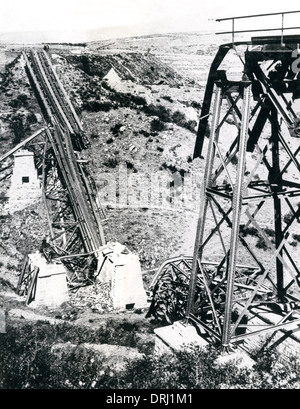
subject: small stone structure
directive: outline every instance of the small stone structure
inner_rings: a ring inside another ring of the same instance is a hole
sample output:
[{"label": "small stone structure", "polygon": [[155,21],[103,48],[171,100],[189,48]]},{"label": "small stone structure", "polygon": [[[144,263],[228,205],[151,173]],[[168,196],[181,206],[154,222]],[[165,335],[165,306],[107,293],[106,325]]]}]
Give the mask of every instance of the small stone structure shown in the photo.
[{"label": "small stone structure", "polygon": [[248,353],[242,350],[237,349],[233,352],[226,353],[222,355],[222,353],[216,360],[216,364],[221,365],[219,366],[229,363],[234,364],[236,367],[241,368],[247,368],[251,369],[255,364],[255,362],[250,356]]},{"label": "small stone structure", "polygon": [[168,326],[157,328],[154,331],[156,336],[155,341],[155,353],[159,354],[167,352],[177,352],[188,346],[194,345],[197,346],[204,347],[208,345],[208,342],[198,334],[194,326],[190,324],[186,324],[181,321],[177,321],[173,324]]},{"label": "small stone structure", "polygon": [[34,294],[34,300],[32,304],[48,306],[49,307],[56,307],[69,300],[69,297],[67,283],[67,273],[65,267],[60,263],[47,263],[47,262],[43,255],[37,252],[38,253],[28,254],[29,269],[34,270],[35,267],[39,269],[37,277],[36,286]]},{"label": "small stone structure", "polygon": [[141,269],[138,256],[128,250],[125,246],[118,243],[109,243],[99,252],[98,259],[98,264],[97,281],[104,283],[110,283],[111,287],[111,291],[110,293],[114,309],[120,309],[143,308],[147,307],[147,297],[143,286]]},{"label": "small stone structure", "polygon": [[114,68],[111,68],[109,72],[103,77],[103,80],[108,82],[109,85],[113,85],[118,84],[122,82],[122,80],[115,70]]},{"label": "small stone structure", "polygon": [[9,199],[7,204],[5,210],[10,213],[21,210],[38,201],[41,199],[42,192],[34,162],[34,154],[27,150],[23,149],[18,151],[14,155],[14,166],[9,193]]},{"label": "small stone structure", "polygon": [[[250,368],[254,365],[254,361],[250,358],[251,352],[261,350],[266,347],[273,349],[279,353],[279,361],[283,362],[288,361],[290,357],[299,355],[300,347],[300,323],[291,323],[287,330],[279,330],[264,334],[259,334],[248,338],[230,353],[222,354],[218,357],[216,363],[220,365],[230,362],[234,363],[239,367],[246,367]],[[187,324],[182,321],[178,321],[171,325],[155,329],[155,353],[159,354],[167,352],[176,352],[181,350],[190,345],[205,346],[209,344],[197,332],[193,325]],[[283,316],[269,312],[262,312],[257,309],[257,311],[253,310],[253,316],[248,320],[251,324],[253,332],[262,328],[262,325],[273,325],[279,322]],[[300,312],[295,311],[292,316],[294,318],[300,318]]]},{"label": "small stone structure", "polygon": [[[193,325],[180,321],[176,321],[171,325],[163,327],[157,328],[154,330],[156,338],[155,339],[155,346],[154,353],[158,355],[165,353],[178,352],[192,346],[205,347],[209,345],[207,341],[198,333]],[[216,361],[216,364],[221,365],[230,362],[235,364],[239,367],[246,367],[251,368],[254,364],[254,362],[246,352],[239,350],[229,353],[221,354]]]}]

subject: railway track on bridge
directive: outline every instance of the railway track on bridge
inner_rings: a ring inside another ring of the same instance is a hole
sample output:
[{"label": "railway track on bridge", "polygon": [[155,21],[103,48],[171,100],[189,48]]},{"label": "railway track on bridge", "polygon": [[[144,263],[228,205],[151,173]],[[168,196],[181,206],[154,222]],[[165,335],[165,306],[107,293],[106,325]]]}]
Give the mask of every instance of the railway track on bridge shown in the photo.
[{"label": "railway track on bridge", "polygon": [[[51,225],[51,244],[59,256],[63,256],[68,264],[68,254],[70,263],[74,265],[74,252],[80,259],[80,254],[96,255],[98,249],[105,244],[105,240],[102,222],[104,214],[97,201],[94,183],[86,169],[85,162],[80,156],[80,152],[88,146],[80,120],[59,79],[53,68],[49,57],[45,51],[32,50],[28,53],[22,52],[26,65],[26,71],[42,110],[45,119],[49,126],[45,131],[47,140],[43,154],[44,195],[46,204],[51,195],[51,204],[47,208]],[[47,157],[49,162],[55,162],[56,171],[50,170],[52,166],[47,165]],[[55,172],[58,176],[55,181],[49,183],[49,179]],[[53,196],[57,198],[55,211],[53,212]],[[63,192],[66,198],[61,200]],[[57,184],[57,191],[52,187]],[[48,190],[47,186],[52,185]]]}]

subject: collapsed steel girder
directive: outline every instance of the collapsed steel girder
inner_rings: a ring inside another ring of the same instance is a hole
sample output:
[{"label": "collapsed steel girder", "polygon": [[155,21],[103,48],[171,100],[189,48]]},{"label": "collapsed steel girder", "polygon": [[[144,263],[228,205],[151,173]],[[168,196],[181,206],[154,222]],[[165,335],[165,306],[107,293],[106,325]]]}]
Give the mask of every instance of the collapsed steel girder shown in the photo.
[{"label": "collapsed steel girder", "polygon": [[[102,245],[102,221],[105,216],[98,202],[94,182],[85,166],[85,161],[81,160],[78,152],[65,152],[60,145],[62,140],[70,137],[58,127],[54,128],[50,126],[42,129],[31,136],[0,158],[0,162],[12,156],[14,152],[21,148],[25,148],[33,152],[37,171],[41,179],[42,197],[48,221],[49,232],[41,243],[41,250],[49,261],[53,259],[59,259],[65,264],[69,272],[68,280],[70,288],[76,287],[81,284],[85,284],[93,279],[93,274],[97,267],[96,258],[96,253]],[[26,280],[24,275],[24,283],[20,283],[19,287],[27,288]],[[69,158],[74,154],[71,165]]]},{"label": "collapsed steel girder", "polygon": [[46,137],[41,163],[43,184],[43,196],[49,222],[50,240],[44,240],[42,244],[42,250],[47,258],[55,256],[61,258],[71,272],[70,285],[77,285],[93,277],[93,273],[96,268],[96,253],[105,243],[102,221],[104,214],[97,202],[97,197],[94,183],[86,168],[85,161],[81,159],[80,152],[88,146],[80,121],[52,65],[48,54],[44,51],[32,51],[28,54],[22,53],[26,63],[26,71],[39,102],[46,121],[52,126],[45,131]]},{"label": "collapsed steel girder", "polygon": [[[47,126],[22,142],[0,159],[1,161],[12,155],[18,149],[25,147],[34,152],[37,171],[42,180],[42,194],[49,225],[49,233],[41,244],[41,250],[49,261],[53,258],[59,259],[67,266],[69,273],[69,287],[73,288],[91,282],[97,266],[97,252],[105,243],[102,221],[105,216],[97,197],[95,184],[87,169],[86,161],[81,158],[81,153],[88,145],[79,119],[64,89],[53,68],[49,57],[46,52],[31,50],[30,54],[22,53],[26,64],[26,72],[41,108]],[[21,275],[26,277],[26,267]],[[17,287],[22,288],[22,279]],[[26,278],[24,284],[26,288]]]},{"label": "collapsed steel girder", "polygon": [[[295,250],[293,238],[300,239],[300,185],[298,178],[300,171],[298,129],[298,115],[295,110],[299,96],[300,77],[290,69],[294,59],[292,52],[300,42],[300,38],[291,37],[284,47],[273,38],[221,46],[212,64],[207,83],[195,147],[194,157],[200,157],[206,145],[205,158],[206,162],[201,191],[200,209],[193,257],[186,260],[191,269],[183,271],[188,278],[182,284],[182,275],[174,274],[174,260],[167,261],[153,284],[153,301],[151,314],[159,318],[156,312],[172,318],[168,312],[168,296],[181,301],[183,284],[187,292],[184,299],[186,304],[185,318],[203,331],[208,339],[226,349],[253,336],[280,330],[300,329],[300,275],[299,262],[294,260]],[[244,65],[239,80],[230,80],[229,71],[217,70],[230,50],[235,53],[239,45],[245,48],[244,56],[237,55]],[[254,318],[268,313],[275,321],[271,323],[257,323]],[[206,138],[213,97],[214,101],[210,127],[210,137]],[[168,286],[171,270],[174,277]],[[184,317],[181,312],[177,319]]]},{"label": "collapsed steel girder", "polygon": [[[251,316],[251,311],[259,306],[268,307],[270,312],[286,305],[295,312],[280,320],[280,329],[300,322],[298,313],[300,271],[291,254],[292,249],[288,242],[293,227],[295,235],[299,230],[300,206],[295,202],[295,198],[300,195],[300,185],[295,178],[288,179],[285,175],[292,164],[295,172],[299,174],[300,166],[297,156],[299,149],[292,153],[289,139],[298,135],[297,123],[299,119],[293,108],[293,104],[299,96],[300,78],[291,70],[293,45],[298,42],[293,37],[291,43],[283,49],[275,41],[270,44],[265,39],[261,46],[257,47],[260,41],[255,39],[245,53],[243,77],[240,81],[229,81],[225,71],[215,71],[213,80],[216,87],[211,129],[206,158],[206,165],[202,189],[199,220],[197,229],[186,314],[188,318],[205,327],[207,331],[214,331],[214,337],[226,348],[232,343],[241,340],[241,331],[244,338],[252,335],[251,325],[246,325]],[[205,288],[209,309],[212,313],[210,324],[195,312],[195,296],[198,277],[209,284]],[[244,231],[251,226],[272,255],[267,262],[253,248],[253,244],[243,236],[241,226],[242,217],[245,222]],[[227,150],[222,147],[222,129],[229,114],[233,114],[238,133]],[[211,271],[207,272],[207,258],[214,259],[210,254],[213,240],[217,235],[223,255]],[[271,225],[267,227],[258,212],[271,200],[274,214]],[[200,126],[194,156],[200,155],[199,145],[202,149],[205,130]],[[222,306],[216,303],[213,296],[218,288],[224,291],[225,298]],[[291,212],[290,219],[284,219],[282,212],[284,200]],[[256,161],[246,169],[247,156],[256,152]],[[274,330],[279,327],[275,324],[266,326],[255,333]],[[242,260],[248,260],[252,263],[247,267],[241,269],[236,266]],[[224,117],[220,119],[224,100],[228,103]],[[206,101],[210,101],[211,94],[211,77],[208,82],[209,90]],[[281,130],[283,123],[288,131],[284,136]],[[274,235],[274,244],[266,232],[266,227],[268,232]],[[260,173],[261,166],[265,169],[265,173]],[[225,223],[229,229],[226,234]],[[248,256],[242,254],[243,249]],[[266,61],[269,65],[265,70]],[[221,61],[217,58],[218,66]],[[206,113],[207,107],[201,116]]]}]

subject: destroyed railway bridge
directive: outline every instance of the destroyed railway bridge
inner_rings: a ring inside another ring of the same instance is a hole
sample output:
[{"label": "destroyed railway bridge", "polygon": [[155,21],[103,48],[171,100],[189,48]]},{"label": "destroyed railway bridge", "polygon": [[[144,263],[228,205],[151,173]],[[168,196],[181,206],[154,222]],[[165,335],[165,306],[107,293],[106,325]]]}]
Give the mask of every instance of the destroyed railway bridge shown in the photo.
[{"label": "destroyed railway bridge", "polygon": [[[81,123],[51,63],[47,52],[43,50],[32,50],[23,53],[28,77],[42,110],[47,126],[23,141],[2,157],[1,161],[10,156],[26,145],[34,153],[37,167],[42,177],[42,193],[49,224],[49,239],[45,239],[42,244],[42,249],[45,255],[49,259],[53,256],[62,259],[69,272],[69,288],[85,284],[92,276],[94,271],[97,267],[96,254],[100,247],[105,244],[102,220],[105,216],[98,202],[94,183],[86,168],[85,161],[81,159],[80,154],[87,146],[88,142],[84,135]],[[27,259],[23,267],[18,286],[18,292],[23,288],[29,301],[33,290],[36,272],[29,268]]]},{"label": "destroyed railway bridge", "polygon": [[[300,329],[300,268],[288,239],[299,231],[300,215],[299,197],[300,193],[299,130],[300,110],[298,106],[300,94],[300,77],[293,69],[300,42],[299,35],[285,35],[283,20],[284,13],[274,13],[282,16],[281,36],[254,37],[249,41],[236,42],[234,27],[235,18],[231,18],[233,25],[231,43],[221,45],[212,63],[207,82],[195,146],[194,158],[201,156],[205,143],[207,143],[206,160],[197,230],[193,256],[181,256],[168,260],[158,269],[149,288],[152,300],[148,315],[171,322],[181,320],[183,326],[192,325],[205,341],[222,346],[223,350],[228,350],[234,345],[242,345],[254,337],[280,331],[286,337]],[[50,248],[67,266],[70,272],[69,285],[74,288],[92,280],[97,267],[97,252],[105,243],[102,225],[104,214],[97,200],[93,183],[79,154],[87,143],[78,117],[51,65],[46,51],[33,51],[23,54],[26,64],[26,70],[41,106],[48,126],[21,143],[5,155],[2,160],[29,143],[34,151],[43,176],[43,196],[49,219],[50,243],[46,243],[45,251]],[[268,250],[268,256],[261,256],[243,233],[252,226]],[[25,262],[20,278],[19,287],[25,286],[29,300],[36,272],[29,271]],[[242,65],[238,78],[231,78],[229,69],[222,68],[228,56],[234,56]],[[271,239],[266,232],[264,221],[267,215],[270,223],[275,236]],[[229,116],[234,119],[230,134],[224,132]],[[205,136],[211,114],[210,136],[207,142]],[[284,208],[290,211],[288,219],[283,216]],[[294,150],[292,140],[298,143]]]}]

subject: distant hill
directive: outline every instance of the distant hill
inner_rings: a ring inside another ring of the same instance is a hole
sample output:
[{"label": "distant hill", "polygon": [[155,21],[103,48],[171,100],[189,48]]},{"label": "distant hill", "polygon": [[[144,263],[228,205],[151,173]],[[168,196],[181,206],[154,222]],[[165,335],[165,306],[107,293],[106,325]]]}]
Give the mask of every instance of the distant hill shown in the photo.
[{"label": "distant hill", "polygon": [[[148,36],[150,38],[155,36],[168,35],[170,34],[158,31],[161,29],[159,27],[152,29],[149,33],[149,29],[138,26],[119,26],[117,27],[106,27],[97,29],[79,30],[74,30],[70,31],[66,30],[60,31],[37,31],[15,32],[0,32],[0,43],[27,44],[31,44],[45,42],[93,42],[114,39],[121,39],[131,37],[139,38]],[[204,32],[198,32],[200,33],[205,34]],[[186,33],[189,35],[193,33]]]}]

